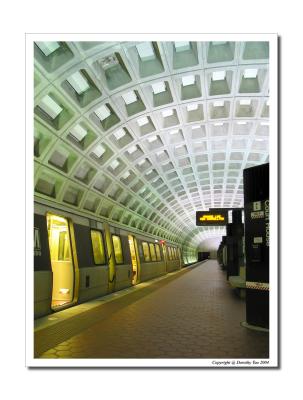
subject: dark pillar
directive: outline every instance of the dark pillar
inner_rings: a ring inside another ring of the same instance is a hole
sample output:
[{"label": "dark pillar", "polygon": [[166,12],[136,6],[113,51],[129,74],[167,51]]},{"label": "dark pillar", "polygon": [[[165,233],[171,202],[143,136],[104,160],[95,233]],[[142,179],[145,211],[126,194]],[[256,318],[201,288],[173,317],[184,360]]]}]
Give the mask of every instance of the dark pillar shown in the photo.
[{"label": "dark pillar", "polygon": [[244,197],[245,219],[245,241],[246,263],[246,320],[247,324],[269,329],[269,163],[244,170]]}]

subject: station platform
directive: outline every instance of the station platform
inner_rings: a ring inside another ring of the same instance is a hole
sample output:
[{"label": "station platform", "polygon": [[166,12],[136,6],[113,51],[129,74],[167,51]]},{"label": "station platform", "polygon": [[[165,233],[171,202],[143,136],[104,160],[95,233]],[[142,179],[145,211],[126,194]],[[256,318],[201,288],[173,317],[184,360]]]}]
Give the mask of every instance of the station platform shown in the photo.
[{"label": "station platform", "polygon": [[185,268],[181,270],[122,291],[53,314],[35,321],[34,346],[34,358],[205,358],[260,358],[265,359],[269,357],[269,333],[246,329],[240,325],[245,319],[245,301],[236,296],[226,280],[226,276],[215,260],[208,260]]}]

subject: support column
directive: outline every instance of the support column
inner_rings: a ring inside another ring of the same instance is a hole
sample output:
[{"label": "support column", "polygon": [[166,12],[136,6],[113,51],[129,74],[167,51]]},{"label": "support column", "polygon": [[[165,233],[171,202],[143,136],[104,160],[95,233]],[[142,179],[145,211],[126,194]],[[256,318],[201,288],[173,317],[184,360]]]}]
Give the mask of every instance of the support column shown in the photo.
[{"label": "support column", "polygon": [[262,165],[250,168],[244,170],[244,193],[245,215],[245,238],[246,260],[246,321],[249,325],[263,329],[269,329],[269,164]]}]

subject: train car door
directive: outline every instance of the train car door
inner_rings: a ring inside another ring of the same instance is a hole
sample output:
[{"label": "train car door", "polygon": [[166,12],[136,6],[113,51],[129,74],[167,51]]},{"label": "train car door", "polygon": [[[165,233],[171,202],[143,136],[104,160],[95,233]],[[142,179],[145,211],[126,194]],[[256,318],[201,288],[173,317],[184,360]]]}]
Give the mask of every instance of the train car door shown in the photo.
[{"label": "train car door", "polygon": [[130,250],[132,266],[132,271],[133,275],[132,282],[133,285],[137,284],[139,281],[139,277],[140,263],[138,255],[138,249],[136,240],[133,235],[128,235],[129,246]]},{"label": "train car door", "polygon": [[47,220],[48,236],[50,252],[51,263],[53,275],[53,283],[51,308],[54,309],[61,307],[69,303],[73,302],[74,296],[75,274],[71,243],[71,238],[69,226],[69,222],[67,219],[60,216],[48,213],[47,216]]},{"label": "train car door", "polygon": [[164,240],[160,240],[160,243],[162,247],[164,259],[165,265],[165,270],[167,273],[168,265],[168,255],[166,243]]}]

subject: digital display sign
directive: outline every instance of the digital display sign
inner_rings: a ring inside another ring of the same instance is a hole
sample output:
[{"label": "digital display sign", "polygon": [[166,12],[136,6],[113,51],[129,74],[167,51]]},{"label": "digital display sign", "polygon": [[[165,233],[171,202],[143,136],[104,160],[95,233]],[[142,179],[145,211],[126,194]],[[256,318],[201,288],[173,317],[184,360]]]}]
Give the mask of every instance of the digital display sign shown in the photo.
[{"label": "digital display sign", "polygon": [[226,211],[217,212],[203,211],[197,211],[196,214],[196,226],[223,226],[227,224],[228,222],[228,212]]}]

